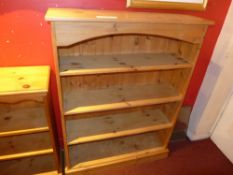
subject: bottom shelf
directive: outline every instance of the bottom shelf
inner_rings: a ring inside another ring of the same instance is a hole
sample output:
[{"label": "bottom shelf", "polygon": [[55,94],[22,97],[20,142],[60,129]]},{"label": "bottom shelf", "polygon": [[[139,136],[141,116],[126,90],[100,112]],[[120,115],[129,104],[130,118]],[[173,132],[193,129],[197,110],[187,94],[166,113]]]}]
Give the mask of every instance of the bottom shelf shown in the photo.
[{"label": "bottom shelf", "polygon": [[15,174],[20,175],[27,175],[38,174],[45,175],[58,175],[58,173],[56,171],[56,167],[54,162],[54,156],[51,154],[47,154],[49,155],[38,156],[34,156],[34,157],[18,159],[5,161],[0,161],[0,171],[2,175],[11,175]]},{"label": "bottom shelf", "polygon": [[162,131],[153,132],[137,135],[107,140],[80,144],[76,145],[69,146],[71,164],[72,168],[67,171],[70,172],[81,171],[113,164],[137,159],[146,157],[159,155],[163,154],[167,154],[168,150],[164,146],[164,140],[166,136],[167,130],[160,130]]},{"label": "bottom shelf", "polygon": [[[96,116],[92,115],[93,117],[89,118],[85,118],[73,120],[66,120],[67,136],[68,144],[71,145],[100,140],[119,137],[126,136],[143,133],[154,131],[172,127],[172,123],[170,121],[171,117],[166,115],[157,105],[152,107],[148,107],[141,109],[140,108],[136,109],[117,111]],[[170,107],[174,104],[166,104]]]}]

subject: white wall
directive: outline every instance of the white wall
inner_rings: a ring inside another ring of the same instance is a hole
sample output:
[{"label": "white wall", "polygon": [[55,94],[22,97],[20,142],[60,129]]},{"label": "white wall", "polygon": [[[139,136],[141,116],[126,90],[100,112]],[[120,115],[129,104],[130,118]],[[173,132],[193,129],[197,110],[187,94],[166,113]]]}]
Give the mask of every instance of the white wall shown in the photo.
[{"label": "white wall", "polygon": [[233,85],[233,21],[233,3],[231,3],[223,28],[218,40],[210,63],[196,101],[192,112],[190,118],[187,134],[190,140],[197,140],[206,138],[210,137],[214,124],[219,115],[220,112],[227,97],[231,92]]},{"label": "white wall", "polygon": [[229,99],[223,109],[220,116],[219,120],[217,120],[216,124],[217,124],[212,133],[211,138],[219,148],[229,160],[233,163],[233,116],[233,93],[230,94]]}]

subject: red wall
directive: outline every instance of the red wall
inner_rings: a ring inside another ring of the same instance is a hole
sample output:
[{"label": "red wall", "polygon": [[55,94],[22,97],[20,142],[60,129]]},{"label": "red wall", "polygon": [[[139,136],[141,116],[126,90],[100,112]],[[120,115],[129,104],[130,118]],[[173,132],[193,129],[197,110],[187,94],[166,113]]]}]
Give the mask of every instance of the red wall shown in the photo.
[{"label": "red wall", "polygon": [[[124,10],[129,10],[133,11],[133,9],[126,9],[126,0],[50,0],[25,0],[21,1],[9,0],[1,0],[0,3],[0,66],[13,66],[36,65],[51,65],[52,70],[51,83],[51,87],[57,121],[58,126],[60,126],[60,120],[58,119],[59,113],[57,101],[56,83],[55,79],[53,59],[50,35],[50,25],[44,21],[44,16],[48,7],[68,7],[88,9],[101,9]],[[232,0],[209,0],[206,11],[201,12],[166,10],[158,10],[134,9],[134,11],[146,11],[161,12],[178,13],[189,14],[214,20],[216,22],[215,26],[209,28],[201,50],[200,56],[185,99],[185,105],[193,105],[195,101],[197,94],[204,76],[214,48],[217,39],[221,29],[229,6]]]}]

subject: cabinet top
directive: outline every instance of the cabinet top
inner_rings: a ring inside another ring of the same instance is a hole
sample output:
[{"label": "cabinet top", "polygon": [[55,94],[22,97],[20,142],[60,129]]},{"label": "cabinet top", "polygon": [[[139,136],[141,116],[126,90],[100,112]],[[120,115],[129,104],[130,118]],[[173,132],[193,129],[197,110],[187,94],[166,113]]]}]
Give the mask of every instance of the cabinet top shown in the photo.
[{"label": "cabinet top", "polygon": [[109,21],[124,22],[133,22],[154,23],[159,23],[164,24],[168,23],[173,24],[186,24],[213,25],[214,23],[213,21],[202,18],[192,16],[188,15],[178,14],[158,13],[144,12],[132,12],[120,11],[98,10],[83,10],[79,9],[61,8],[49,8],[46,14],[45,19],[48,21],[87,21],[92,22],[90,21],[97,22]]},{"label": "cabinet top", "polygon": [[0,68],[0,96],[11,95],[23,94],[38,93],[44,93],[48,92],[49,83],[50,71],[50,67],[48,66],[26,66],[24,67],[4,67]]}]

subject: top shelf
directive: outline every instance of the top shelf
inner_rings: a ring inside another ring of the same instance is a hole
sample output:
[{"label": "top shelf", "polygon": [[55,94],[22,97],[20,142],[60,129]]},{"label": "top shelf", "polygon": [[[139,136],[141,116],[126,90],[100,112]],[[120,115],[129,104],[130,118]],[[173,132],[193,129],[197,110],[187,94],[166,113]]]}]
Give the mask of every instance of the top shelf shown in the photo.
[{"label": "top shelf", "polygon": [[5,95],[27,94],[34,93],[47,93],[48,89],[49,80],[50,68],[49,66],[26,66],[24,67],[4,67],[0,68],[0,78],[1,76],[0,83],[0,96]]},{"label": "top shelf", "polygon": [[214,23],[213,21],[198,17],[187,15],[179,14],[159,13],[137,12],[121,11],[99,10],[87,10],[67,8],[49,8],[46,14],[45,19],[47,21],[78,21],[99,22],[104,21],[104,22],[108,21],[127,22],[141,22],[145,23],[176,24],[195,24],[202,25],[204,24],[211,25]]},{"label": "top shelf", "polygon": [[95,74],[117,73],[124,72],[150,71],[159,70],[174,69],[187,68],[191,68],[192,64],[189,63],[183,59],[179,58],[172,54],[166,54],[135,54],[113,55],[109,55],[75,56],[60,56],[60,76],[86,75]]}]

